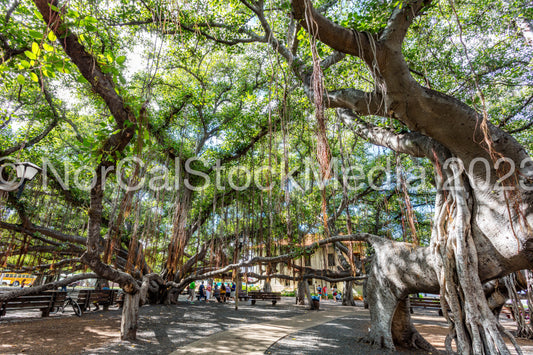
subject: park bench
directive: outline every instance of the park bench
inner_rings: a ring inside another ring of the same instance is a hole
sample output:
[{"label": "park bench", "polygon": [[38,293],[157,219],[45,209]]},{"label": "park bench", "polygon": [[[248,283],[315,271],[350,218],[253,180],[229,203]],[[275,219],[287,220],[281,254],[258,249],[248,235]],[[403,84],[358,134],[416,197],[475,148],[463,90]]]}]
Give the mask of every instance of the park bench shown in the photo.
[{"label": "park bench", "polygon": [[411,297],[409,298],[410,302],[410,313],[413,314],[413,308],[418,308],[431,309],[438,310],[439,315],[441,316],[443,315],[440,300],[439,298],[435,298],[423,297],[424,298],[416,297]]},{"label": "park bench", "polygon": [[66,298],[67,294],[66,292],[56,291],[45,291],[37,294],[20,296],[16,298],[5,301],[0,301],[0,317],[5,315],[7,310],[26,309],[40,309],[43,317],[47,317],[54,308],[62,306]]},{"label": "park bench", "polygon": [[116,303],[117,294],[118,294],[117,290],[101,290],[91,289],[89,290],[80,290],[78,295],[77,302],[83,312],[89,309],[91,304],[96,304],[99,306],[103,306],[104,310],[108,310],[109,306],[110,306]]},{"label": "park bench", "polygon": [[251,298],[250,294],[249,296],[246,292],[242,292],[238,294],[238,297],[239,301],[247,301]]},{"label": "park bench", "polygon": [[256,301],[259,300],[268,300],[272,301],[273,306],[274,305],[276,304],[278,300],[281,300],[281,293],[273,292],[251,291],[248,294],[250,300],[252,305],[255,305]]}]

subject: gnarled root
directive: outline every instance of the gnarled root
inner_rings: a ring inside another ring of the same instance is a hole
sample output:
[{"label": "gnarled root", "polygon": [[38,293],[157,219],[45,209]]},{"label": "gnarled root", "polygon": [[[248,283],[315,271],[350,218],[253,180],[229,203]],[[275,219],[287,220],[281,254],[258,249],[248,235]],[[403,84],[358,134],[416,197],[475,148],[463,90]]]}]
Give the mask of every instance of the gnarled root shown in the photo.
[{"label": "gnarled root", "polygon": [[391,325],[392,337],[395,345],[409,349],[419,349],[431,352],[438,352],[436,348],[432,346],[429,342],[424,339],[416,329],[412,323],[409,308],[409,301],[407,297],[405,299],[398,301]]}]

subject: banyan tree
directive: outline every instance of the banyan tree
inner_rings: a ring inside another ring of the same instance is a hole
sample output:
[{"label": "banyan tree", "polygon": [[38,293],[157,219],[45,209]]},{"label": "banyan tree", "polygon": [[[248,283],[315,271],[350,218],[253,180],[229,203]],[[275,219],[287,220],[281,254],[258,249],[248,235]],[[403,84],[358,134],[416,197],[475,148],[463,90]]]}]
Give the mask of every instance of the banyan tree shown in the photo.
[{"label": "banyan tree", "polygon": [[[439,293],[451,329],[445,345],[463,354],[508,354],[504,338],[514,339],[498,322],[482,288],[485,283],[533,266],[533,161],[531,157],[532,6],[526,2],[382,1],[276,1],[111,2],[33,0],[7,3],[0,32],[5,108],[2,112],[2,178],[8,179],[10,159],[37,159],[57,169],[47,175],[46,188],[27,190],[20,200],[12,192],[3,194],[0,261],[6,269],[49,270],[67,268],[78,273],[66,279],[1,295],[0,299],[54,287],[94,275],[118,283],[126,293],[122,324],[122,338],[135,338],[139,305],[148,302],[173,302],[190,281],[221,276],[240,280],[243,272],[269,283],[272,278],[299,280],[299,291],[309,294],[304,281],[312,278],[350,283],[366,279],[365,299],[372,315],[368,341],[384,347],[435,349],[414,329],[409,312],[409,294],[420,292]],[[305,267],[304,259],[322,245],[333,245],[341,262],[337,273]],[[84,167],[93,177],[87,189],[64,185],[69,169]],[[415,165],[427,174],[423,191],[409,189]],[[394,184],[385,183],[391,172],[386,169],[372,170],[387,157],[395,161]],[[373,246],[371,258],[355,258],[355,248],[361,241]],[[351,175],[355,163],[369,179],[353,189]],[[312,233],[323,237],[309,246],[303,242]],[[292,271],[291,275],[278,273],[279,262]],[[303,161],[311,157],[312,169]]]}]

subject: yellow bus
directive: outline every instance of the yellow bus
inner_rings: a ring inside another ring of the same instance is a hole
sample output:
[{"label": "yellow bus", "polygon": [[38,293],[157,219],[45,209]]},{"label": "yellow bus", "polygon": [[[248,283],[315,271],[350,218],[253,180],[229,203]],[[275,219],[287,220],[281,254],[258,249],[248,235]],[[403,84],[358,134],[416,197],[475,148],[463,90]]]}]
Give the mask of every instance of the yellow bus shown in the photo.
[{"label": "yellow bus", "polygon": [[0,285],[5,286],[19,286],[23,284],[25,285],[23,286],[31,286],[35,280],[36,276],[28,274],[3,273],[0,276]]}]

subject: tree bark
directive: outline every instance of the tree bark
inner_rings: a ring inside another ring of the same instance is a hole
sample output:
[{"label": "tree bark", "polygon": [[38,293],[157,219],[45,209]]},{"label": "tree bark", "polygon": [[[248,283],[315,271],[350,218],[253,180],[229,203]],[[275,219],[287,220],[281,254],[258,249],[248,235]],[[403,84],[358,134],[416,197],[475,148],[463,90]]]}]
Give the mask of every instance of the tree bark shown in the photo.
[{"label": "tree bark", "polygon": [[299,280],[297,286],[296,303],[300,305],[305,305],[305,301],[306,293],[305,288],[306,288],[305,284],[307,284],[307,280]]},{"label": "tree bark", "polygon": [[355,306],[355,301],[353,295],[353,281],[345,281],[344,284],[344,291],[342,297],[342,305],[345,306]]},{"label": "tree bark", "polygon": [[239,294],[242,293],[241,278],[240,274],[238,273],[236,273],[236,281],[235,300],[235,310],[238,310],[239,298]]},{"label": "tree bark", "polygon": [[307,297],[308,303],[310,305],[310,309],[313,310],[315,310],[315,308],[314,304],[312,300],[312,296],[309,288],[309,284],[306,282],[304,282],[304,289],[306,297]]},{"label": "tree bark", "polygon": [[265,292],[272,292],[271,281],[271,279],[269,278],[267,278],[264,283],[263,290]]},{"label": "tree bark", "polygon": [[124,303],[122,311],[121,326],[121,340],[135,340],[138,327],[138,318],[140,298],[140,291],[133,294],[129,293],[125,293],[124,298]]}]

